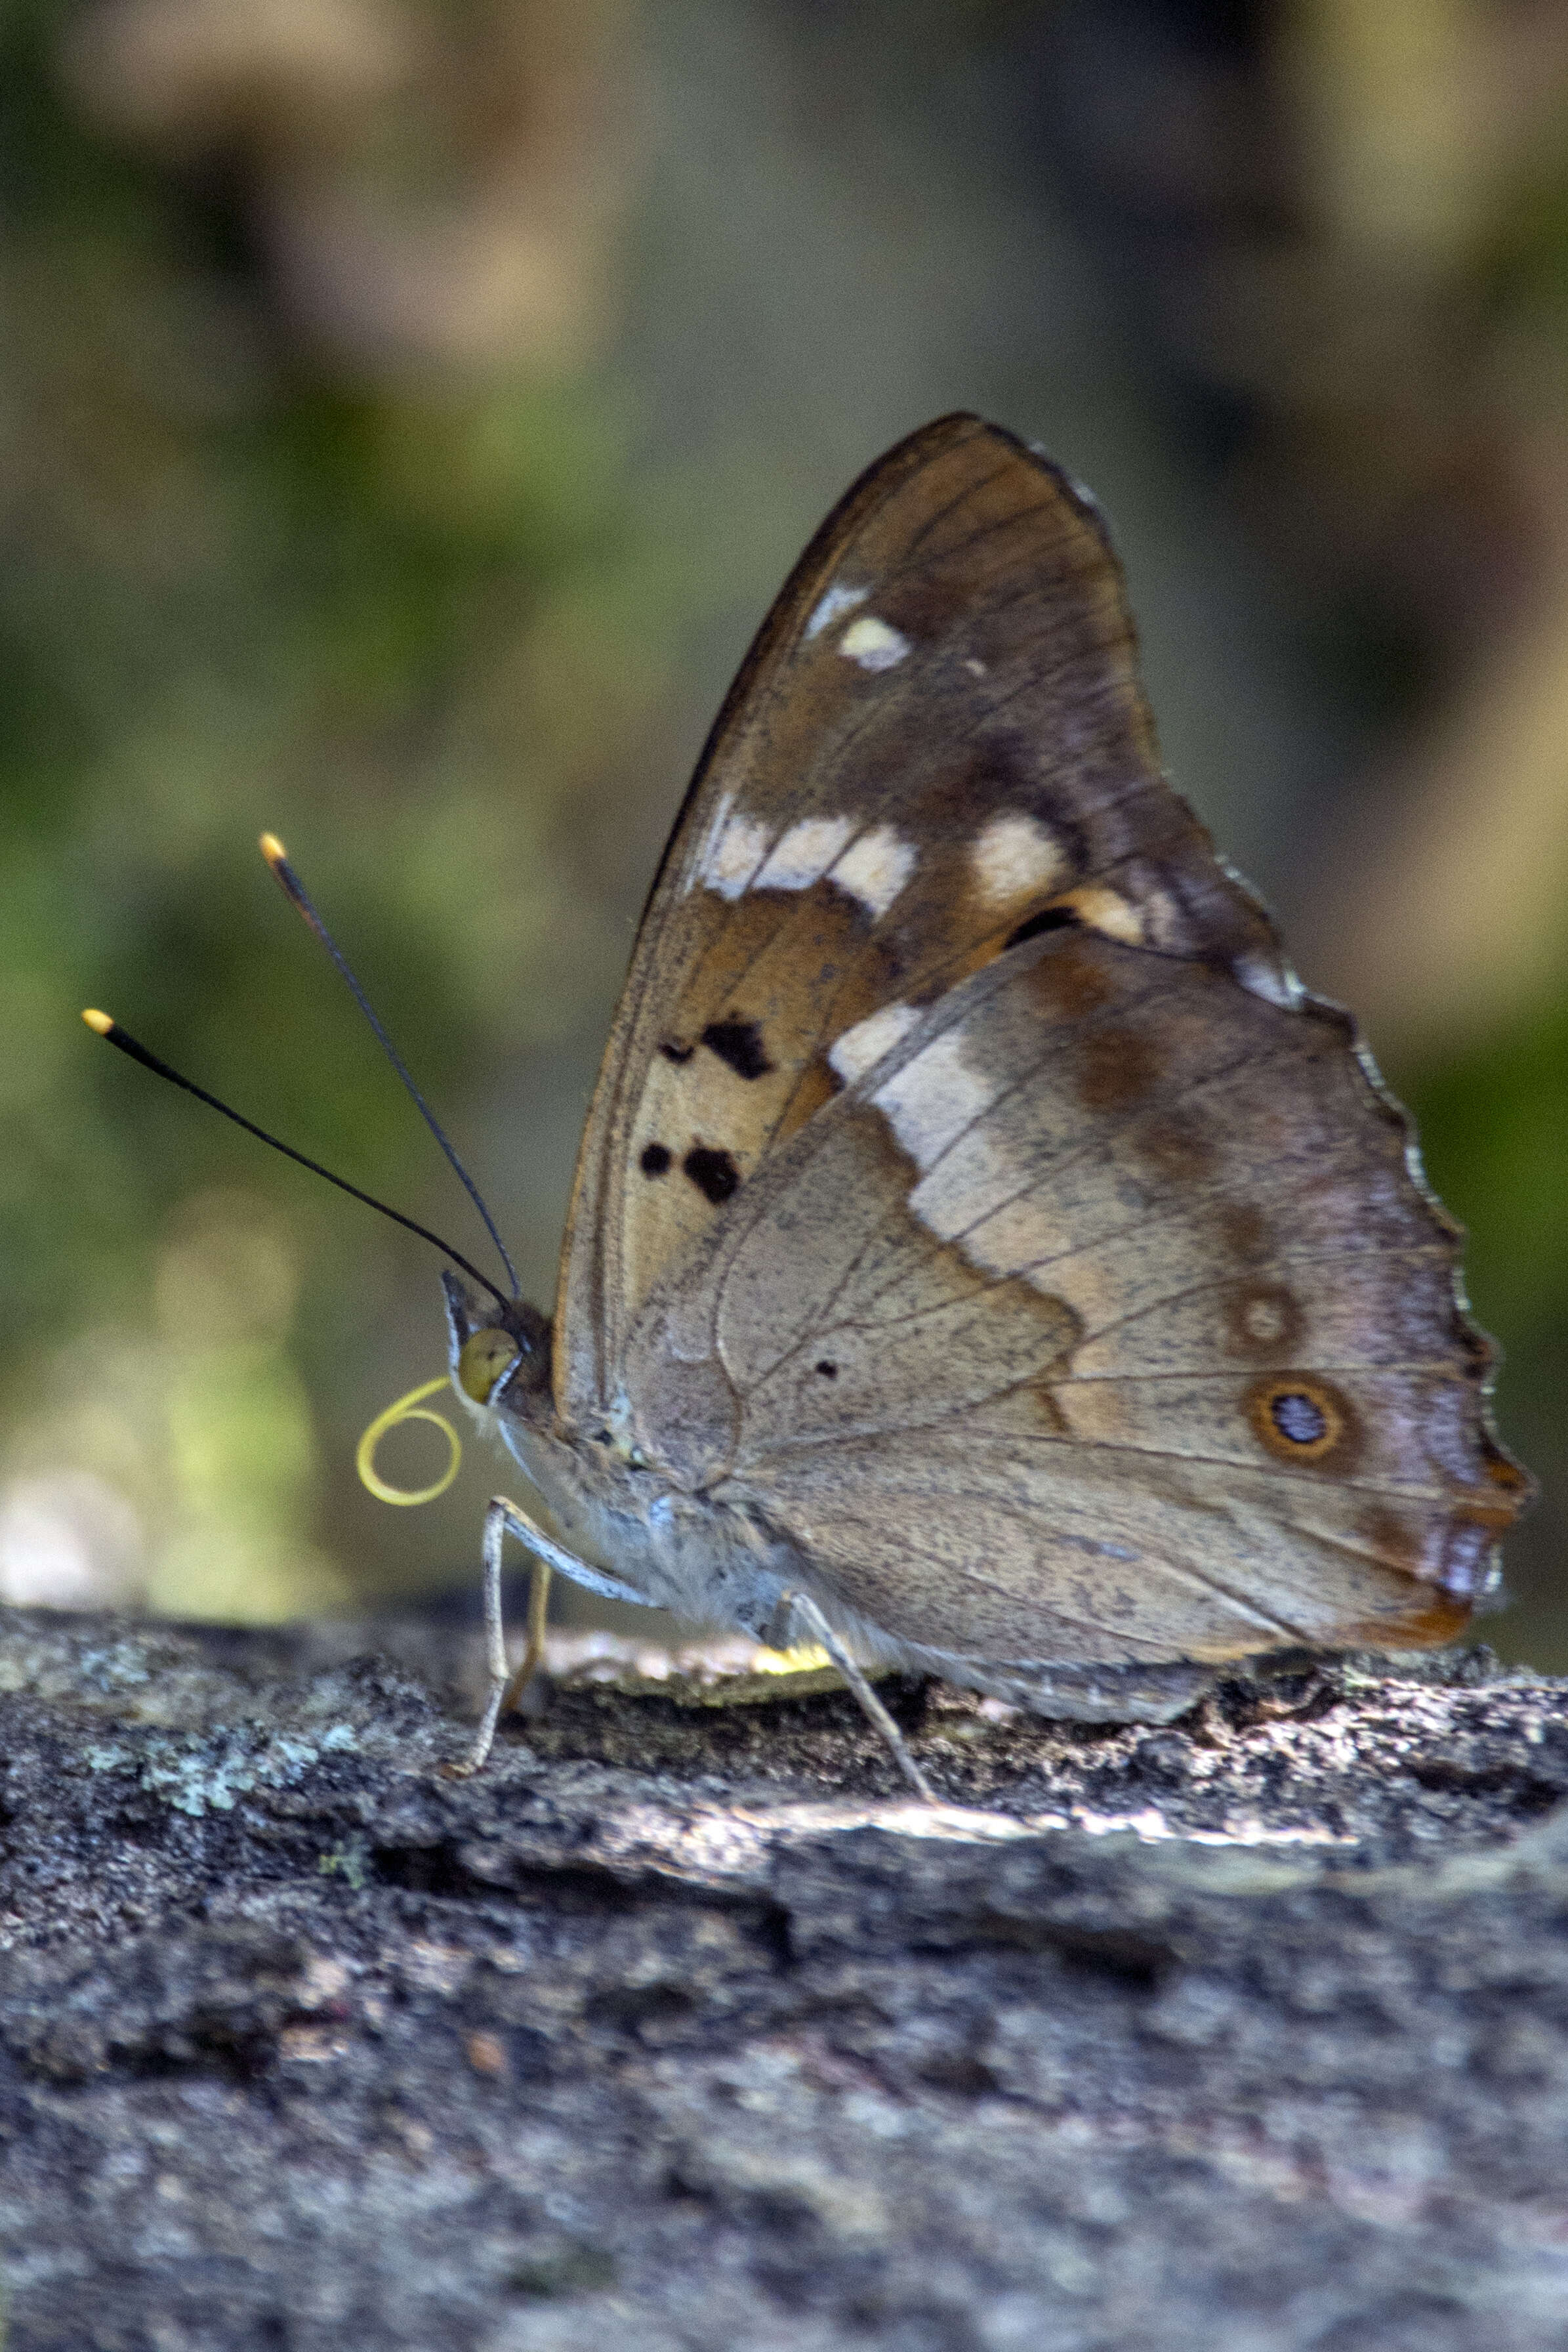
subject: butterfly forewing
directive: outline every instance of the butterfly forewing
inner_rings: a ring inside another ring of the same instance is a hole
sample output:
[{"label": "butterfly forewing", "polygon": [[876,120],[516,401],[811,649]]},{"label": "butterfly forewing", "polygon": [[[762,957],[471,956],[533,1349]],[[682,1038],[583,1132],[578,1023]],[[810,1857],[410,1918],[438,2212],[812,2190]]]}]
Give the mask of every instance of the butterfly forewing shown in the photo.
[{"label": "butterfly forewing", "polygon": [[626,1339],[642,1305],[682,1261],[766,1157],[941,992],[1033,924],[1073,919],[1160,951],[1219,959],[1276,993],[1287,986],[1267,918],[1217,862],[1203,830],[1162,781],[1119,572],[1096,509],[1048,461],[978,419],[956,415],[918,433],[871,469],[825,523],[772,610],[716,726],[652,894],[583,1142],[556,1327],[558,1402],[569,1423],[602,1412],[618,1391]]}]

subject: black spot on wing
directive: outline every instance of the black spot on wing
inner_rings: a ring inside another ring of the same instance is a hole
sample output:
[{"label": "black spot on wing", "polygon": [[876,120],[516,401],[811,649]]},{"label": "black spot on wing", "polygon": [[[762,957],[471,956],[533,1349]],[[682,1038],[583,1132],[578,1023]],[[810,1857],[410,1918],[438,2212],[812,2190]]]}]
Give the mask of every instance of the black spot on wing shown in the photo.
[{"label": "black spot on wing", "polygon": [[643,1174],[651,1178],[661,1177],[667,1171],[672,1162],[672,1155],[668,1148],[654,1140],[646,1146],[640,1156],[639,1165]]},{"label": "black spot on wing", "polygon": [[836,1379],[838,1370],[837,1364],[829,1360],[819,1360],[814,1368],[817,1374],[829,1380]]},{"label": "black spot on wing", "polygon": [[710,1203],[716,1206],[731,1198],[740,1183],[739,1171],[732,1155],[726,1150],[699,1144],[687,1152],[682,1163],[683,1172]]},{"label": "black spot on wing", "polygon": [[765,1050],[758,1024],[738,1017],[708,1024],[702,1033],[700,1041],[743,1080],[758,1079],[774,1067]]},{"label": "black spot on wing", "polygon": [[671,1040],[666,1040],[661,1044],[659,1050],[662,1055],[673,1064],[683,1065],[690,1060],[695,1050],[693,1046]]}]

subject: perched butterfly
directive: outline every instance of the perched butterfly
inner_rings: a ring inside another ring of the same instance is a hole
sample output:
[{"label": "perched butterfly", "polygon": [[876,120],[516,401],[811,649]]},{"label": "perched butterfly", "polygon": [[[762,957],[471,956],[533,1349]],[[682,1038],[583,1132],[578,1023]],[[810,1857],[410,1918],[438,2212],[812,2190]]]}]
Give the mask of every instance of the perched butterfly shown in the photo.
[{"label": "perched butterfly", "polygon": [[1118,567],[1096,507],[1056,466],[1002,430],[960,414],[918,431],[865,473],[821,527],[767,619],[717,719],[647,903],[582,1141],[553,1322],[526,1305],[493,1308],[445,1276],[454,1382],[495,1425],[548,1507],[553,1538],[511,1501],[493,1504],[486,1538],[493,1695],[470,1766],[483,1761],[507,1681],[497,1596],[502,1533],[589,1588],[780,1640],[815,1634],[845,1664],[895,1661],[1060,1717],[1164,1719],[1190,1703],[1218,1663],[1272,1649],[1445,1643],[1496,1584],[1495,1547],[1530,1492],[1488,1422],[1489,1344],[1464,1311],[1455,1227],[1422,1181],[1406,1125],[1342,1012],[1302,991],[1270,921],[1161,775]]},{"label": "perched butterfly", "polygon": [[[779,1643],[825,1643],[917,1786],[920,1775],[861,1668],[890,1662],[1079,1719],[1169,1719],[1229,1660],[1269,1651],[1446,1643],[1496,1585],[1495,1548],[1531,1493],[1488,1421],[1489,1344],[1464,1310],[1456,1228],[1423,1182],[1408,1129],[1342,1012],[1301,988],[1270,920],[1161,775],[1117,563],[1094,504],[1049,460],[1000,429],[960,414],[915,434],[871,467],[823,524],[764,624],[714,728],[653,884],[582,1139],[553,1320],[491,1286],[445,1276],[452,1382],[502,1438],[545,1503],[553,1533],[507,1498],[491,1503],[484,1547],[491,1696],[465,1771],[484,1762],[504,1700],[539,1660],[549,1575]],[[509,1681],[500,1603],[501,1543],[509,1531],[537,1560],[527,1656]],[[263,836],[274,870],[331,948],[278,843]],[[97,1012],[89,1024],[167,1077],[176,1076]]]}]

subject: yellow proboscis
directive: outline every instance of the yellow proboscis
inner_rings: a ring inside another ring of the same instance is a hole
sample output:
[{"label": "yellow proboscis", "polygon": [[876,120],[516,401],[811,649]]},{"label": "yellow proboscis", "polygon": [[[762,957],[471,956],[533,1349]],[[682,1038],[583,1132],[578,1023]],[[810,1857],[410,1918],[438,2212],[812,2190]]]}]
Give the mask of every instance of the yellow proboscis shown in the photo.
[{"label": "yellow proboscis", "polygon": [[[377,1416],[363,1433],[356,1450],[355,1465],[361,1482],[373,1496],[391,1506],[413,1507],[427,1503],[443,1494],[456,1478],[462,1457],[461,1443],[455,1429],[444,1416],[425,1407],[423,1401],[449,1387],[444,1374],[413,1390]],[[451,1452],[444,1475],[433,1484],[417,1491],[399,1488],[387,1484],[374,1469],[374,1454],[382,1437],[393,1427],[411,1419],[431,1423],[445,1435]]]}]

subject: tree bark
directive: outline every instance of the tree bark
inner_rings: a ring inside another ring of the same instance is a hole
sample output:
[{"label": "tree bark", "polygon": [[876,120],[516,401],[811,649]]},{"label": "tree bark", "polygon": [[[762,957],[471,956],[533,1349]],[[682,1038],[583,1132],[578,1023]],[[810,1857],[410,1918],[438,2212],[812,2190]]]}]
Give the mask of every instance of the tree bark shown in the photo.
[{"label": "tree bark", "polygon": [[894,1688],[894,1708],[948,1807],[915,1806],[843,1695],[722,1707],[578,1686],[503,1731],[491,1769],[465,1783],[439,1772],[464,1748],[475,1659],[467,1637],[409,1626],[246,1634],[4,1612],[0,2239],[12,2352],[450,2347],[458,2352],[1530,2352],[1568,2341],[1568,1685],[1499,1672],[1481,1653],[1428,1666],[1364,1660],[1237,1677],[1177,1727],[1102,1730],[1019,1720],[943,1686]]}]

